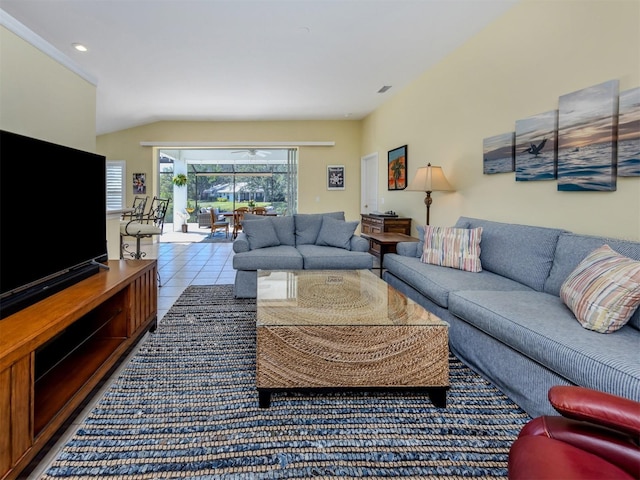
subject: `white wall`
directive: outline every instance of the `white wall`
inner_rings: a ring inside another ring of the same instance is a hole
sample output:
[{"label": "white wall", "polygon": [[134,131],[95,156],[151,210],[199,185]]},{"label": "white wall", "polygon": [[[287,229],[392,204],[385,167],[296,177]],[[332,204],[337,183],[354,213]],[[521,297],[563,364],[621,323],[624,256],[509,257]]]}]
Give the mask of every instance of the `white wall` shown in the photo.
[{"label": "white wall", "polygon": [[623,91],[640,85],[640,1],[549,1],[525,0],[386,103],[363,122],[363,154],[379,151],[381,161],[380,196],[386,198],[382,210],[391,209],[414,219],[414,226],[425,221],[424,193],[386,190],[386,156],[388,150],[408,143],[408,169],[410,180],[418,167],[430,163],[442,166],[448,179],[456,189],[456,193],[434,193],[431,214],[431,225],[452,225],[461,214],[495,220],[564,228],[576,232],[640,240],[640,177],[618,179],[616,192],[558,192],[556,181],[516,182],[514,174],[483,175],[482,155],[484,138],[515,130],[515,121],[558,108],[558,96],[617,78]]}]

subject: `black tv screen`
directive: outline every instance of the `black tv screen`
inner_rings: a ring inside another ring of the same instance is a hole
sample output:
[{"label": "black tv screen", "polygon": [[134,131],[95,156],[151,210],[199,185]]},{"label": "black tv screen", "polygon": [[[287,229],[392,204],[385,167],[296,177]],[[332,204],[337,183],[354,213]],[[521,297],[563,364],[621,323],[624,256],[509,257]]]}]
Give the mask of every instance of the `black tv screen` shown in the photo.
[{"label": "black tv screen", "polygon": [[106,221],[106,160],[104,156],[5,131],[0,130],[0,319],[99,271],[99,262],[105,262],[107,258]]}]

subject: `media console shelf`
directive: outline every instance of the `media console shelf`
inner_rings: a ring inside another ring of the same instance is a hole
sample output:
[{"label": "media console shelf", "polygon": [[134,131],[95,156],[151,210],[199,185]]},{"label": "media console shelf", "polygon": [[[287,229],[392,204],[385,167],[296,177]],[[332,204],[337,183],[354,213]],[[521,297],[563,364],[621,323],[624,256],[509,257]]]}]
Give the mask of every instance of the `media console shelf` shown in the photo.
[{"label": "media console shelf", "polygon": [[139,340],[146,331],[155,328],[157,316],[157,264],[155,260],[115,260],[108,262],[109,270],[104,270],[70,287],[0,321],[0,479],[5,480],[15,479],[127,350]]}]

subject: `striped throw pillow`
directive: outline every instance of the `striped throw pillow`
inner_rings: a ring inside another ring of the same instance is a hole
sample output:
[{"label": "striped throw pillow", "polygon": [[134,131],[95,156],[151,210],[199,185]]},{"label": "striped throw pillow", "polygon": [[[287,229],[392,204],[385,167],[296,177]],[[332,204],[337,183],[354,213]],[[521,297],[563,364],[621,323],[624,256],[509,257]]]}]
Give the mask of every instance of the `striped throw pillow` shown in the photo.
[{"label": "striped throw pillow", "polygon": [[640,304],[640,262],[621,255],[613,250],[607,245],[603,245],[585,257],[563,283],[560,290],[560,296],[562,300],[574,314],[583,327],[600,333],[610,333],[616,331],[626,324]]},{"label": "striped throw pillow", "polygon": [[471,272],[478,272],[482,270],[480,258],[480,246],[482,227],[467,229],[451,227],[435,227],[426,225],[424,233],[424,245],[421,260],[424,263],[454,268]]}]

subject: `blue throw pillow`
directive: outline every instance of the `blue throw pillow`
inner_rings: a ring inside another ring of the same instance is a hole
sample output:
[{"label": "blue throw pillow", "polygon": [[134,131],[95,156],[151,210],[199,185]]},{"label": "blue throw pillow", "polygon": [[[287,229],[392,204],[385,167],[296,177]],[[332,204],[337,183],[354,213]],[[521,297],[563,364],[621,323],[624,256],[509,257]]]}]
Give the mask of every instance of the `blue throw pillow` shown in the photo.
[{"label": "blue throw pillow", "polygon": [[243,217],[243,225],[249,221],[264,221],[272,223],[278,237],[280,245],[295,246],[295,233],[294,218],[291,216],[272,216],[258,215],[245,213]]},{"label": "blue throw pillow", "polygon": [[322,219],[327,216],[341,220],[345,220],[344,216],[344,212],[329,212],[331,213],[313,214],[295,214],[295,229],[296,245],[315,244],[322,224]]},{"label": "blue throw pillow", "polygon": [[359,221],[348,221],[340,220],[330,217],[324,217],[322,220],[322,224],[317,238],[315,244],[319,246],[330,246],[350,250],[350,240],[353,235],[355,230],[359,223]]},{"label": "blue throw pillow", "polygon": [[274,227],[281,245],[295,246],[295,231],[294,218],[291,216],[270,216],[267,217]]},{"label": "blue throw pillow", "polygon": [[272,222],[263,220],[251,220],[243,222],[242,229],[246,236],[251,250],[268,247],[277,246],[281,244]]}]

